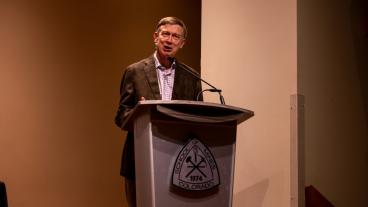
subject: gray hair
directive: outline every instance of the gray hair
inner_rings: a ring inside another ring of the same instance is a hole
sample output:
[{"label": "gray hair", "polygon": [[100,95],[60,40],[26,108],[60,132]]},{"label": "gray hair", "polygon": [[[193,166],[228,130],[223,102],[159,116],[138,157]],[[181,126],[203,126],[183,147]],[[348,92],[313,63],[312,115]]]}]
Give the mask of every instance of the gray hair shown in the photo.
[{"label": "gray hair", "polygon": [[161,19],[158,23],[156,27],[156,32],[160,32],[160,26],[168,24],[174,25],[178,25],[182,27],[183,29],[184,39],[186,39],[187,35],[187,28],[183,21],[176,17],[165,17]]}]

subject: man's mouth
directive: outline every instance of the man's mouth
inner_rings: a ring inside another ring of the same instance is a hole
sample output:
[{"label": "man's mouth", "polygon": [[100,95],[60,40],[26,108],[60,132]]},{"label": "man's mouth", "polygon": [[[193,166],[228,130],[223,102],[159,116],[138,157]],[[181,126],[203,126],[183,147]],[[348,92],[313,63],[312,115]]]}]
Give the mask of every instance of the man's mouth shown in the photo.
[{"label": "man's mouth", "polygon": [[172,47],[168,46],[164,46],[164,50],[167,51],[171,51],[172,49]]}]

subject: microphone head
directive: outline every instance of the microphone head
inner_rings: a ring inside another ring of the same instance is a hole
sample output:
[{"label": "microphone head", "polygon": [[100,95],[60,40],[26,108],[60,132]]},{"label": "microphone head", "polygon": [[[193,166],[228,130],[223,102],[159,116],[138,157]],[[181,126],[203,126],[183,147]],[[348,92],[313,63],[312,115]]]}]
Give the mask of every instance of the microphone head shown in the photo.
[{"label": "microphone head", "polygon": [[221,89],[213,88],[212,89],[208,89],[209,91],[214,92],[222,92],[222,90]]}]

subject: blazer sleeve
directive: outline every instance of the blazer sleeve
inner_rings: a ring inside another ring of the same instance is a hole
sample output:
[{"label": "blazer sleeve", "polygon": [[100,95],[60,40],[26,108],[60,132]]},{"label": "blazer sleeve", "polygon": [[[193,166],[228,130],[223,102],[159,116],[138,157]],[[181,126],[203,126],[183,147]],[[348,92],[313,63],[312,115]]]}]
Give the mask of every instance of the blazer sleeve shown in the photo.
[{"label": "blazer sleeve", "polygon": [[[198,99],[198,101],[203,101],[203,96],[202,89],[201,80],[197,79],[195,87],[196,92],[195,93],[195,94],[199,94]],[[197,100],[197,98],[196,96],[194,100]]]},{"label": "blazer sleeve", "polygon": [[120,88],[120,99],[118,108],[115,119],[115,123],[118,127],[122,128],[122,124],[124,121],[128,116],[132,109],[136,104],[135,92],[134,81],[134,71],[128,68],[124,73],[121,83]]}]

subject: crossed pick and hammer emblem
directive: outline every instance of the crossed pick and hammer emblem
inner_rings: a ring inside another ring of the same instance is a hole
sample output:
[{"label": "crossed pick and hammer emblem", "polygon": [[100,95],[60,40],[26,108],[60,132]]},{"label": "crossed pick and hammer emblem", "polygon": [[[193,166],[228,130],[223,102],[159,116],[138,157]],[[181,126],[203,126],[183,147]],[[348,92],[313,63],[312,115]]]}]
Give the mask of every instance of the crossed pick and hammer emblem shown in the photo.
[{"label": "crossed pick and hammer emblem", "polygon": [[[187,174],[185,177],[187,177],[189,176],[196,170],[200,173],[205,177],[207,177],[203,171],[202,172],[201,168],[205,168],[207,164],[204,157],[200,155],[199,156],[196,149],[194,152],[194,162],[192,161],[192,157],[190,156],[189,155],[186,159],[186,163],[187,163],[191,164],[187,167],[190,168],[192,168]],[[200,160],[198,161],[197,157],[200,157]],[[204,163],[204,165],[201,164]]]}]

